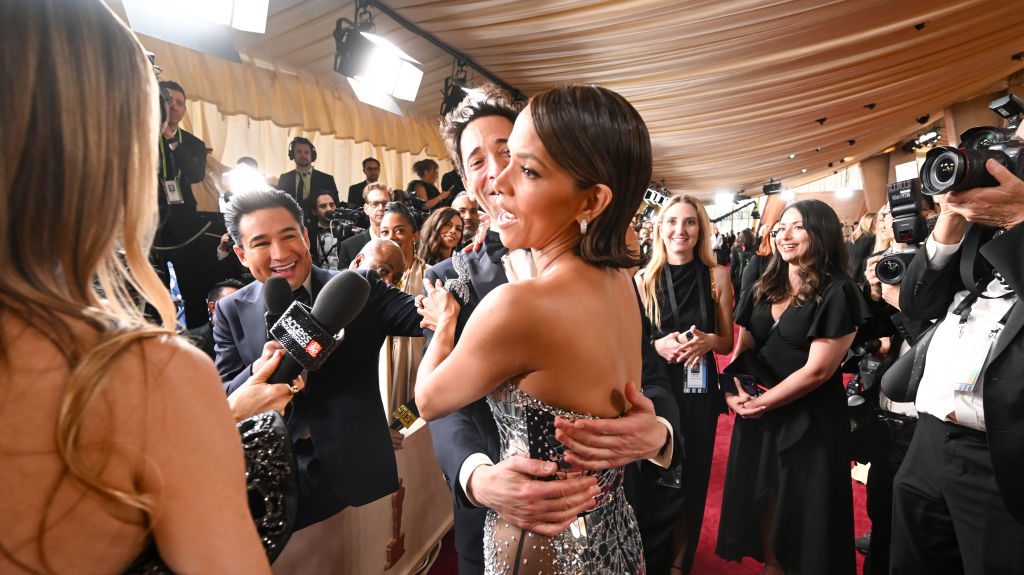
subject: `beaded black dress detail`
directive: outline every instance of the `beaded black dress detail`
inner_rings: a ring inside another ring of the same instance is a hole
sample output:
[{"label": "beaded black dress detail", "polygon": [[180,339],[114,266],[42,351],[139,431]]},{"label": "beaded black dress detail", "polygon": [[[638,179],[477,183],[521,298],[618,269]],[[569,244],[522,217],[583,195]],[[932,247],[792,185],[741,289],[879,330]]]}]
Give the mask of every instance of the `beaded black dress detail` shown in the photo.
[{"label": "beaded black dress detail", "polygon": [[558,472],[547,480],[559,480],[587,473],[595,476],[601,491],[596,497],[597,507],[580,515],[564,532],[552,538],[524,531],[507,523],[493,511],[488,511],[484,532],[485,573],[489,575],[534,574],[567,575],[643,575],[645,571],[641,539],[633,511],[625,499],[622,488],[623,467],[588,473],[574,468],[564,461],[565,447],[555,437],[554,419],[557,415],[568,419],[595,418],[587,415],[550,406],[519,390],[515,381],[508,381],[486,397],[499,431],[502,460],[518,454],[558,464]]},{"label": "beaded black dress detail", "polygon": [[[238,422],[237,427],[244,453],[249,508],[269,561],[273,562],[281,552],[291,535],[298,508],[296,469],[289,432],[280,414],[275,411],[268,411]],[[125,575],[168,575],[172,573],[160,556],[155,544],[151,544],[125,571]]]}]

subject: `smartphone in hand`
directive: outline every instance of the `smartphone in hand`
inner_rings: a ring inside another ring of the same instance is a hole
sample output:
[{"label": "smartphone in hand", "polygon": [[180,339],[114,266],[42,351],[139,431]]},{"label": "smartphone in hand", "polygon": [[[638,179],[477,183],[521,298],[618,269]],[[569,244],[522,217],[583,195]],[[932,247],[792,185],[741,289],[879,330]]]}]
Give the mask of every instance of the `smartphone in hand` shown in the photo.
[{"label": "smartphone in hand", "polygon": [[752,397],[758,397],[763,392],[769,389],[762,385],[756,377],[750,375],[738,374],[733,376],[739,383],[741,389],[748,395]]}]

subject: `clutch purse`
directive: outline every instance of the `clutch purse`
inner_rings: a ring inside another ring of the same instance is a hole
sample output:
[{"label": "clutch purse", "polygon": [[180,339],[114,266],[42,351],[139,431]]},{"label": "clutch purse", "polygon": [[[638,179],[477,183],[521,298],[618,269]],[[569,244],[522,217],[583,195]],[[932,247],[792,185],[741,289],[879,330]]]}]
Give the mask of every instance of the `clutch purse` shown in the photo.
[{"label": "clutch purse", "polygon": [[[275,411],[268,411],[238,422],[237,427],[244,453],[249,508],[269,560],[271,564],[282,551],[292,532],[298,509],[297,473],[289,432],[280,414]],[[169,575],[173,573],[162,560],[154,542],[124,571],[125,575]]]}]

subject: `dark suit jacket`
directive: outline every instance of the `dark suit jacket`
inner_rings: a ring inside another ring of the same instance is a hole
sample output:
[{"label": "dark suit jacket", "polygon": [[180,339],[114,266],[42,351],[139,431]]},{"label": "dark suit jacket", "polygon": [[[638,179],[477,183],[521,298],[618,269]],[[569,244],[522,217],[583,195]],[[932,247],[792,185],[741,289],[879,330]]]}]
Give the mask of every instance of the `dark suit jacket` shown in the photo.
[{"label": "dark suit jacket", "polygon": [[[310,374],[305,389],[294,397],[289,425],[294,437],[308,429],[317,458],[306,468],[300,460],[300,476],[310,477],[313,484],[326,484],[343,507],[363,505],[398,490],[396,463],[378,385],[378,353],[387,335],[420,336],[421,332],[413,298],[386,284],[371,270],[358,270],[371,285],[369,298],[363,310],[345,329],[345,338],[322,368]],[[218,368],[226,391],[230,394],[250,377],[252,363],[260,357],[265,340],[265,308],[262,282],[254,282],[217,303],[214,337]],[[334,273],[314,267],[312,273],[313,300]],[[339,511],[338,507],[328,511],[322,518]],[[323,505],[336,506],[337,502],[330,500]]]},{"label": "dark suit jacket", "polygon": [[345,240],[339,245],[338,252],[339,261],[338,266],[339,269],[347,269],[361,249],[370,241],[371,237],[369,231],[363,231]]},{"label": "dark suit jacket", "polygon": [[364,181],[351,185],[348,189],[347,203],[349,208],[354,209],[361,208],[364,204],[363,192],[368,184],[368,182],[364,180]]},{"label": "dark suit jacket", "polygon": [[197,203],[191,188],[191,184],[201,182],[205,178],[207,153],[206,145],[201,139],[184,130],[180,130],[181,143],[172,151],[161,138],[161,145],[168,160],[168,170],[174,169],[178,176],[177,182],[184,203],[168,205],[164,192],[161,187],[158,196],[158,202],[161,225],[156,245],[175,245],[188,239],[197,232],[202,223],[197,215]]},{"label": "dark suit jacket", "polygon": [[[1024,522],[1024,460],[1021,456],[1024,439],[1024,388],[1021,384],[1021,376],[1024,372],[1024,309],[1018,302],[1013,308],[986,361],[984,372],[983,401],[988,443],[996,481],[1009,511],[1019,521]],[[912,318],[920,320],[944,318],[955,294],[964,288],[959,272],[961,252],[941,270],[928,270],[926,250],[921,249],[910,265],[902,283],[900,302],[903,313]],[[981,247],[980,252],[1003,277],[1018,296],[1024,293],[1024,257],[1020,247],[1024,242],[1024,223],[994,238]]]},{"label": "dark suit jacket", "polygon": [[[464,560],[483,565],[483,528],[487,509],[474,506],[465,494],[459,481],[459,472],[465,459],[473,453],[484,453],[496,462],[500,460],[498,429],[485,399],[481,399],[445,417],[429,423],[436,456],[447,484],[452,490],[455,509],[455,542],[458,553]],[[500,259],[507,251],[496,232],[488,231],[482,251],[466,255],[467,269],[470,281],[470,299],[461,307],[456,328],[456,342],[461,335],[463,328],[482,298],[495,288],[508,281]],[[663,370],[653,347],[646,343],[644,349],[643,392],[654,401],[658,415],[666,418],[674,428],[678,430],[678,408]],[[450,258],[428,269],[425,276],[429,281],[454,279],[458,277]],[[681,438],[676,434],[673,466],[679,465]],[[428,346],[434,333],[429,330],[423,330]],[[649,342],[649,327],[645,327],[644,342]]]},{"label": "dark suit jacket", "polygon": [[[280,175],[277,188],[291,195],[303,208],[308,216],[311,212],[307,209],[309,202],[303,200],[303,195],[299,194],[299,190],[301,187],[301,180],[296,169]],[[311,193],[322,190],[327,190],[333,193],[335,199],[337,200],[339,196],[337,187],[334,178],[329,174],[314,169],[310,176],[310,180],[311,194],[304,194],[312,199]]]}]

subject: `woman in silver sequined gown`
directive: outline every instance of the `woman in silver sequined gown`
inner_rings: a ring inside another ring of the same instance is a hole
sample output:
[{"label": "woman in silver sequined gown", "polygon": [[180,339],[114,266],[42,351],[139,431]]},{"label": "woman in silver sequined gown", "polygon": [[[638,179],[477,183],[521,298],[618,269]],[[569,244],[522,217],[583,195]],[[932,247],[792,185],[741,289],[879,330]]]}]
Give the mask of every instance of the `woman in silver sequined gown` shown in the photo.
[{"label": "woman in silver sequined gown", "polygon": [[651,174],[651,150],[647,129],[636,110],[618,94],[593,86],[574,86],[537,95],[519,117],[508,141],[509,165],[493,180],[498,214],[491,221],[508,249],[531,248],[538,276],[498,287],[482,299],[454,345],[459,305],[440,285],[426,286],[424,325],[436,331],[421,365],[416,384],[416,401],[422,416],[431,421],[486,396],[499,430],[502,459],[519,456],[553,462],[551,481],[591,474],[596,481],[592,505],[583,513],[539,534],[517,528],[490,511],[484,528],[485,564],[487,574],[641,574],[645,572],[641,542],[633,512],[622,494],[622,467],[587,473],[565,462],[566,447],[555,437],[555,418],[615,418],[625,412],[624,382],[640,380],[640,345],[628,345],[608,354],[610,342],[639,342],[642,323],[628,271],[639,255],[626,248],[625,232],[641,201]]}]

